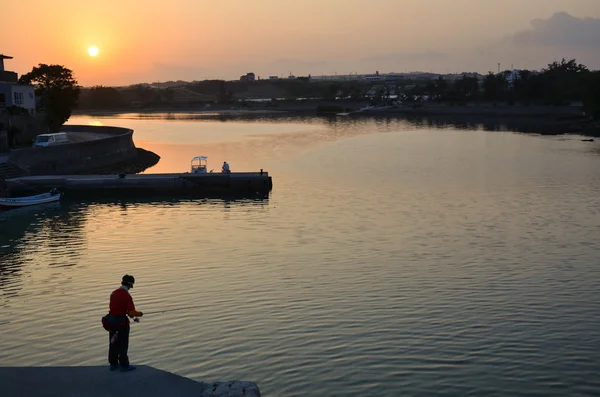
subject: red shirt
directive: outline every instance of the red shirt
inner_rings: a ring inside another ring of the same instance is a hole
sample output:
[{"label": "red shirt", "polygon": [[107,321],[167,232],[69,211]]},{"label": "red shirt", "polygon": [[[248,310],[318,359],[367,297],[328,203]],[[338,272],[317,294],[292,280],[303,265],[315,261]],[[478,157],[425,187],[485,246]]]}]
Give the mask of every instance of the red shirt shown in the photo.
[{"label": "red shirt", "polygon": [[[128,291],[122,288],[119,288],[112,292],[110,296],[109,313],[114,316],[119,316],[126,315],[130,311],[135,310],[134,302],[131,296]],[[124,325],[125,321],[119,324],[120,325]],[[129,323],[129,319],[127,317],[127,323]]]}]

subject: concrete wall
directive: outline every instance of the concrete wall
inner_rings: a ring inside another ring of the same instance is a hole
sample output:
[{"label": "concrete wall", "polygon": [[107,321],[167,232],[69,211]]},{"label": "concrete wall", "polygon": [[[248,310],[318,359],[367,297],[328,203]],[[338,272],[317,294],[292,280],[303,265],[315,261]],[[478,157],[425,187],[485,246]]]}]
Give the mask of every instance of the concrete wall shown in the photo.
[{"label": "concrete wall", "polygon": [[0,81],[10,82],[14,82],[15,84],[18,80],[18,75],[16,72],[0,70]]},{"label": "concrete wall", "polygon": [[0,100],[3,99],[3,107],[9,107],[12,103],[12,83],[2,82],[0,80],[0,94],[2,94]]},{"label": "concrete wall", "polygon": [[4,112],[0,110],[0,124],[3,124],[5,129],[8,129],[10,125],[18,130],[18,131],[14,137],[14,145],[31,145],[35,137],[40,134],[47,133],[48,129],[43,114],[39,113],[34,115],[9,115],[9,113],[5,111]]},{"label": "concrete wall", "polygon": [[137,151],[132,138],[133,130],[117,127],[107,127],[70,125],[62,127],[61,131],[68,132],[88,132],[98,134],[105,134],[106,138],[93,140],[50,147],[36,148],[28,148],[12,150],[9,155],[9,161],[27,170],[33,175],[48,175],[59,174],[88,173],[129,160],[137,156]]},{"label": "concrete wall", "polygon": [[8,143],[8,135],[6,130],[0,130],[0,153],[3,153],[8,152],[9,148]]}]

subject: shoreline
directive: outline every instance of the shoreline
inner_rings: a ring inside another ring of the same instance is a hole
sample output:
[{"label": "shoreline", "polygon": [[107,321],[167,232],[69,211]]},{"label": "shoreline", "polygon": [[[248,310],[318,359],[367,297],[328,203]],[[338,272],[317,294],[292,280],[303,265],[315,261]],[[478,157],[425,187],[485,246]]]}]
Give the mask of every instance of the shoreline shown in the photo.
[{"label": "shoreline", "polygon": [[[495,125],[508,125],[510,129],[519,131],[521,125],[525,127],[522,132],[527,133],[558,134],[578,134],[595,137],[600,136],[600,123],[585,116],[579,107],[573,106],[554,107],[537,105],[471,104],[456,106],[441,104],[418,106],[397,105],[383,108],[374,108],[367,111],[359,111],[366,103],[358,102],[312,102],[290,104],[283,102],[276,108],[269,108],[263,105],[259,108],[241,109],[223,105],[208,109],[199,108],[161,107],[147,109],[81,110],[72,113],[76,116],[88,116],[107,117],[123,115],[137,115],[141,118],[163,113],[186,116],[196,119],[239,119],[261,117],[273,118],[284,117],[335,117],[351,119],[360,118],[397,118],[420,123],[429,123],[433,126],[446,123],[467,124],[489,124],[487,129],[496,130]],[[335,106],[331,112],[317,112],[317,104],[328,106]],[[345,108],[340,105],[350,105]]]},{"label": "shoreline", "polygon": [[353,115],[407,114],[424,115],[458,115],[520,117],[552,119],[585,117],[580,106],[515,105],[483,103],[476,103],[460,105],[437,103],[430,104],[414,103],[401,104],[385,106],[377,106],[365,109],[370,106],[368,102],[362,101],[349,101],[345,102],[335,101],[277,101],[272,104],[268,102],[237,105],[213,105],[209,108],[201,106],[180,107],[176,106],[162,106],[143,108],[87,109],[75,109],[71,115],[106,115],[129,114],[178,113],[188,113],[212,115],[284,114],[288,115],[303,114],[312,114],[317,115],[327,113],[333,114],[346,113]]}]

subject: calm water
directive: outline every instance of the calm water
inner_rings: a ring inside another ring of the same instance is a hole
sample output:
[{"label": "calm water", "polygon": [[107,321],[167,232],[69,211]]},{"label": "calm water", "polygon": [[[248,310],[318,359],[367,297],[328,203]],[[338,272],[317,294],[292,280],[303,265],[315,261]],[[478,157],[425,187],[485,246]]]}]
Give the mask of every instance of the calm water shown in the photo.
[{"label": "calm water", "polygon": [[[159,115],[148,117],[127,115],[116,118],[73,117],[72,124],[100,123],[134,128],[136,144],[161,155],[161,163],[146,172],[187,172],[191,156],[208,155],[210,168],[217,170],[226,159],[234,171],[266,169],[273,175],[274,189],[267,201],[174,200],[70,202],[0,214],[0,365],[106,365],[107,337],[98,320],[106,312],[108,296],[126,272],[138,280],[132,294],[139,309],[148,313],[132,330],[130,357],[134,363],[150,365],[201,381],[250,380],[257,382],[265,396],[274,396],[585,395],[600,394],[600,143],[581,142],[578,136],[547,137],[474,128],[436,127],[394,120],[329,121],[314,119],[223,121]],[[194,308],[163,314],[151,312],[187,306]]]}]

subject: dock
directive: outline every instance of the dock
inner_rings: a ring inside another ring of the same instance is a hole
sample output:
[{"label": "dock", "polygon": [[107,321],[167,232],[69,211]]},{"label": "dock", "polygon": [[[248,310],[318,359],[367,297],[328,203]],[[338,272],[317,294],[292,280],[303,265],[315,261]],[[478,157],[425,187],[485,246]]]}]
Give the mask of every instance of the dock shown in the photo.
[{"label": "dock", "polygon": [[54,188],[70,196],[82,195],[91,196],[102,196],[111,195],[117,197],[125,195],[146,196],[158,195],[173,196],[193,196],[198,197],[223,195],[268,194],[272,187],[272,180],[268,173],[261,170],[260,172],[210,173],[176,173],[154,174],[82,175],[45,175],[14,177],[6,180],[6,188],[9,196],[14,197],[49,191]]},{"label": "dock", "polygon": [[209,397],[260,397],[260,391],[255,382],[231,381],[207,383],[197,381],[144,365],[137,366],[136,370],[129,372],[109,371],[108,366],[58,367],[0,367],[0,395],[10,397],[31,397],[35,396],[56,397],[104,397],[125,395],[129,397],[180,396]]}]

